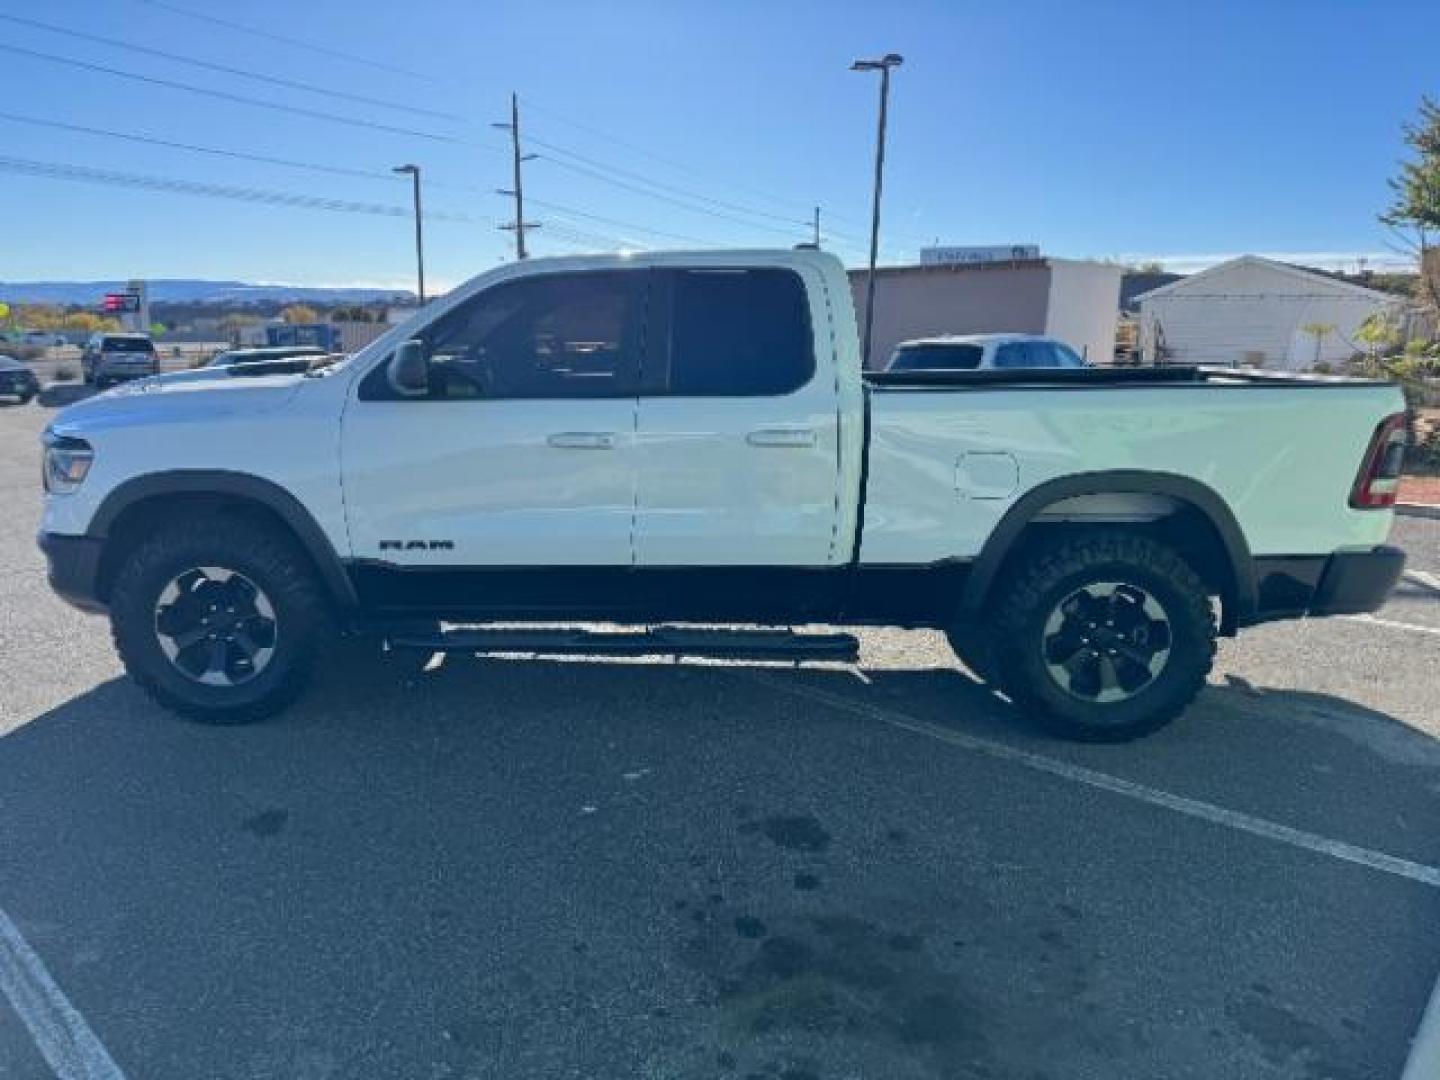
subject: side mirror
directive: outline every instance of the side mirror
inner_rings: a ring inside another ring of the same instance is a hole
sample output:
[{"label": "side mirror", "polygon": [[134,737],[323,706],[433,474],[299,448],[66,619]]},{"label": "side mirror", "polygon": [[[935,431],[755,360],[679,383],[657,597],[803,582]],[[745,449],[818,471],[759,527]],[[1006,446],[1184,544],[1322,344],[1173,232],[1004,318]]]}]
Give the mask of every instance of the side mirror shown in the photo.
[{"label": "side mirror", "polygon": [[404,342],[397,348],[388,366],[388,381],[392,390],[402,397],[418,397],[427,395],[429,391],[429,369],[427,347],[422,340],[412,339]]}]

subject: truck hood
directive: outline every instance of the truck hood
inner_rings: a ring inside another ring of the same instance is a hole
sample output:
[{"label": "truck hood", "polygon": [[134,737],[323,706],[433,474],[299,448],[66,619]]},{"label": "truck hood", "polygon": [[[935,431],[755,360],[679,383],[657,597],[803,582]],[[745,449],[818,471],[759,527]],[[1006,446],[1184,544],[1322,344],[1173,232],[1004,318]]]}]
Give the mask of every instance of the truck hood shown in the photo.
[{"label": "truck hood", "polygon": [[251,416],[283,408],[307,381],[302,374],[279,374],[232,378],[221,369],[201,369],[136,380],[68,406],[50,424],[57,433],[70,434],[136,425],[221,418],[238,415]]}]

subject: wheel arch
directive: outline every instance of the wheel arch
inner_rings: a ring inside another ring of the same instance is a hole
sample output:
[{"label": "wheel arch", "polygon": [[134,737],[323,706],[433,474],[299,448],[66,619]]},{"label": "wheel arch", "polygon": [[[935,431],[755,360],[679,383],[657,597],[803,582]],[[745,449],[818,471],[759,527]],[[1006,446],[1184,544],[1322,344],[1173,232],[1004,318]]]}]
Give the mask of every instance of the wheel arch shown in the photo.
[{"label": "wheel arch", "polygon": [[1069,475],[1037,485],[1015,502],[992,531],[967,578],[961,600],[961,619],[970,622],[980,619],[1007,562],[1024,549],[1028,537],[1044,526],[1128,525],[1146,528],[1206,564],[1197,568],[1222,598],[1222,632],[1230,633],[1247,622],[1255,610],[1256,592],[1248,543],[1228,505],[1218,493],[1198,480],[1174,474],[1141,470],[1112,470]]},{"label": "wheel arch", "polygon": [[351,611],[359,606],[355,589],[329,539],[303,504],[281,486],[255,475],[224,470],[172,470],[135,477],[115,487],[100,504],[87,531],[89,536],[107,541],[99,570],[98,591],[102,599],[106,597],[128,540],[143,534],[145,527],[184,510],[250,514],[268,521],[286,532],[307,555],[329,597],[340,611]]}]

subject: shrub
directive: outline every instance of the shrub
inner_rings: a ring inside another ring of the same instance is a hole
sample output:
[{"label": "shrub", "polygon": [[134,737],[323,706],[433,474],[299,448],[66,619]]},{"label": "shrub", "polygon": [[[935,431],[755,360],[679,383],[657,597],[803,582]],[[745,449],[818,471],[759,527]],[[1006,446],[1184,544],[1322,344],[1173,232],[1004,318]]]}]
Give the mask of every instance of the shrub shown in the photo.
[{"label": "shrub", "polygon": [[58,366],[54,373],[54,380],[57,382],[65,382],[74,381],[77,377],[76,371],[72,368],[65,365]]}]

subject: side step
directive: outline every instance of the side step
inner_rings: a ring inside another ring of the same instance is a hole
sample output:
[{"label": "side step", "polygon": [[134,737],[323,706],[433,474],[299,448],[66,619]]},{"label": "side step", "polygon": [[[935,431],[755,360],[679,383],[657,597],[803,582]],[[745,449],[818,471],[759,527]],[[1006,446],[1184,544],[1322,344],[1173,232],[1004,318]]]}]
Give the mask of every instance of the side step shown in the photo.
[{"label": "side step", "polygon": [[661,626],[640,631],[594,631],[560,628],[453,629],[434,633],[396,633],[386,638],[389,648],[482,653],[528,653],[554,655],[627,656],[663,655],[755,660],[856,662],[860,643],[853,635],[840,633],[797,633],[787,630],[731,630]]}]

